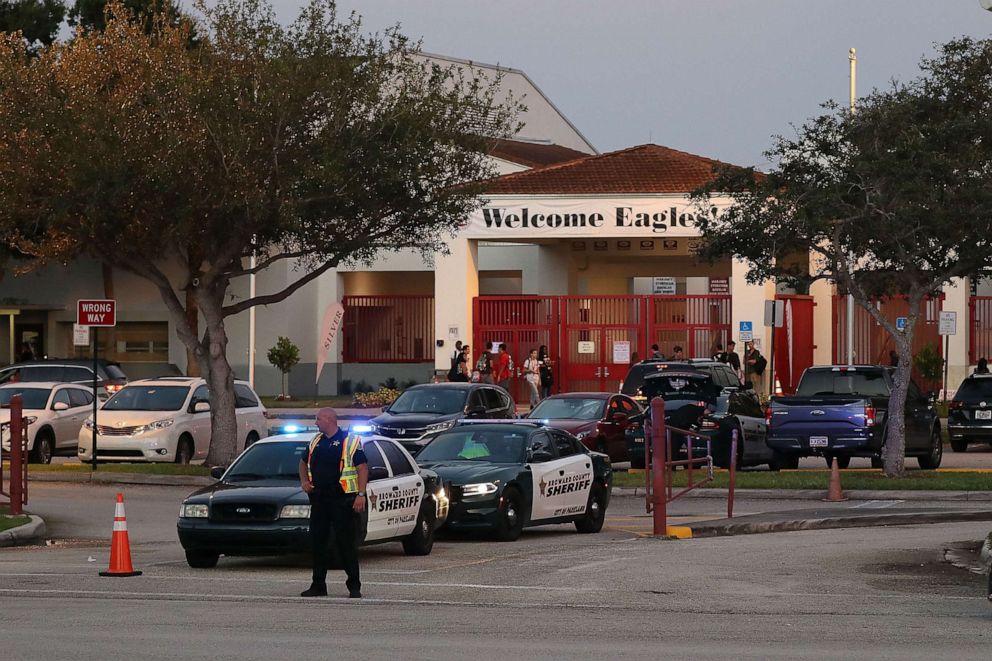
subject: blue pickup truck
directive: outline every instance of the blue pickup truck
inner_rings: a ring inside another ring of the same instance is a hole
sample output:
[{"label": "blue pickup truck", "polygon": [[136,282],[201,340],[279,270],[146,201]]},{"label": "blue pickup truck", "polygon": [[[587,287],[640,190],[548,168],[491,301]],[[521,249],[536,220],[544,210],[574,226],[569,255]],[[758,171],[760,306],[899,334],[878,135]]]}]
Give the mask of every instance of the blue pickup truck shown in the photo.
[{"label": "blue pickup truck", "polygon": [[[776,455],[776,462],[783,467],[797,467],[800,456],[823,456],[829,464],[835,455],[841,468],[846,467],[852,457],[869,457],[873,467],[882,467],[881,457],[887,434],[889,401],[892,385],[894,368],[865,365],[809,367],[804,373],[793,396],[771,398],[767,411],[767,444]],[[941,464],[942,446],[939,420],[931,400],[922,393],[915,383],[910,382],[905,409],[906,456],[916,456],[922,469],[936,469]]]}]

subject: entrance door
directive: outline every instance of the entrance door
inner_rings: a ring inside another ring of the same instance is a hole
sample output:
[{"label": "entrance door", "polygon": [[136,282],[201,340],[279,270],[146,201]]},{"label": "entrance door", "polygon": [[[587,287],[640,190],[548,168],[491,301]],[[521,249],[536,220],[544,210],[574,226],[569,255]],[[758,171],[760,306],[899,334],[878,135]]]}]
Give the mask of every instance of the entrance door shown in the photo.
[{"label": "entrance door", "polygon": [[555,384],[561,383],[557,372],[560,363],[558,347],[558,299],[554,297],[530,296],[515,296],[511,297],[481,297],[474,300],[474,331],[471,349],[473,364],[483,350],[487,342],[505,343],[513,360],[514,374],[510,381],[509,390],[515,402],[520,403],[529,401],[529,387],[523,377],[523,365],[531,349],[538,349],[542,346],[547,346],[551,358]]},{"label": "entrance door", "polygon": [[635,296],[617,296],[573,297],[564,297],[563,357],[565,364],[565,391],[583,391],[616,392],[632,363],[637,362],[642,354],[644,298]]},{"label": "entrance door", "polygon": [[30,360],[35,360],[44,358],[45,354],[44,335],[44,324],[29,324],[15,323],[15,360],[11,362],[22,362]]}]

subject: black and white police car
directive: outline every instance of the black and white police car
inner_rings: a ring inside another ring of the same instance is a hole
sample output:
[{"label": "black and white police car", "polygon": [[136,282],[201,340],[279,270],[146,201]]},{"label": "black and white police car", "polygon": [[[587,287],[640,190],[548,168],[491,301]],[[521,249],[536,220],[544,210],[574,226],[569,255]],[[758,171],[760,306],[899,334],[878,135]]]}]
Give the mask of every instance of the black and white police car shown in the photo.
[{"label": "black and white police car", "polygon": [[[299,463],[306,454],[313,432],[270,436],[251,445],[227,468],[214,468],[212,474],[218,481],[191,494],[182,503],[177,525],[179,538],[191,567],[208,568],[216,566],[219,556],[251,556],[304,552],[309,550],[309,499],[300,486]],[[449,499],[437,472],[420,468],[412,457],[396,442],[389,439],[362,438],[362,447],[368,460],[369,476],[367,506],[362,518],[362,544],[401,541],[407,555],[428,555],[432,550],[435,532],[447,520]]]}]

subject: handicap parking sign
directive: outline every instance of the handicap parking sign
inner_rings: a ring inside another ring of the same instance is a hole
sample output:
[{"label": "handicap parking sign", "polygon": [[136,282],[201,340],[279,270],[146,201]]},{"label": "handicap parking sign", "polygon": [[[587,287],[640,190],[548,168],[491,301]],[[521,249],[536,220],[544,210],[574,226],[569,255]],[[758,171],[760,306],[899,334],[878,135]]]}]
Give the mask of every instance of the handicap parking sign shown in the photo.
[{"label": "handicap parking sign", "polygon": [[902,332],[906,331],[907,321],[907,317],[896,317],[896,330]]},{"label": "handicap parking sign", "polygon": [[745,342],[753,340],[753,321],[739,321],[739,339]]}]

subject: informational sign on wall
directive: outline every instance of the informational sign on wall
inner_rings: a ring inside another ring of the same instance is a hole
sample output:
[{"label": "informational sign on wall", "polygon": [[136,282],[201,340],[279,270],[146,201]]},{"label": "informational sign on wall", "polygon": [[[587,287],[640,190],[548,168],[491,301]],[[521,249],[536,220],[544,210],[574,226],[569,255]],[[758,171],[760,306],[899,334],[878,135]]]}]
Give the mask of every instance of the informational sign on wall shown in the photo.
[{"label": "informational sign on wall", "polygon": [[73,325],[73,346],[89,346],[90,342],[90,337],[89,326],[84,326],[77,323]]},{"label": "informational sign on wall", "polygon": [[956,311],[940,311],[939,318],[938,332],[940,336],[956,335],[956,321],[957,315]]},{"label": "informational sign on wall", "polygon": [[613,364],[629,364],[631,359],[630,341],[613,341]]},{"label": "informational sign on wall", "polygon": [[580,354],[595,354],[595,343],[591,341],[579,341],[577,344],[577,352]]},{"label": "informational sign on wall", "polygon": [[709,294],[730,294],[729,280],[728,278],[709,278]]},{"label": "informational sign on wall", "polygon": [[665,295],[674,295],[676,292],[676,281],[674,277],[654,277],[652,280],[652,291],[654,294]]}]

